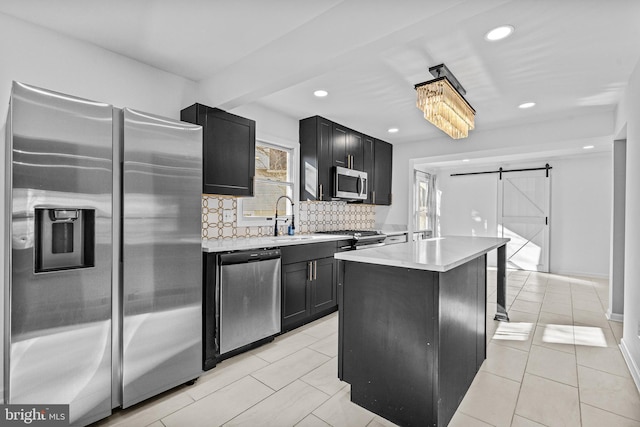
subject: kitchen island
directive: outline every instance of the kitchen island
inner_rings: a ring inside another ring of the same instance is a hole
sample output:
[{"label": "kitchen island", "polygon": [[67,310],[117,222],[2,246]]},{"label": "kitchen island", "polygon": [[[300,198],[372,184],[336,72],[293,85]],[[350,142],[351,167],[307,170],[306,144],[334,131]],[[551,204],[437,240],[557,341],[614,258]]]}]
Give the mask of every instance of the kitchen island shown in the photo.
[{"label": "kitchen island", "polygon": [[486,253],[498,249],[498,307],[497,320],[508,320],[505,304],[506,270],[505,249],[508,238],[444,237],[357,251],[336,253],[335,258],[341,260],[339,287],[339,377],[351,385],[351,401],[397,424],[404,426],[447,426],[486,356]]}]

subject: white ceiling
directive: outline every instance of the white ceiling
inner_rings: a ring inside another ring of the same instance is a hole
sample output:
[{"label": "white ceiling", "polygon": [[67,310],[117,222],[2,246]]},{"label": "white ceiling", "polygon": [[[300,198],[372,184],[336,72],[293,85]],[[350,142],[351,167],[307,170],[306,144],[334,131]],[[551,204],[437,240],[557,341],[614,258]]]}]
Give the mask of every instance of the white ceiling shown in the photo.
[{"label": "white ceiling", "polygon": [[[427,68],[444,62],[466,89],[468,102],[477,110],[476,129],[485,129],[613,110],[640,56],[640,0],[312,0],[180,0],[1,0],[0,12],[40,25],[200,83],[201,92],[197,101],[228,110],[255,102],[297,119],[318,114],[394,144],[441,136],[441,132],[424,120],[415,105],[414,84],[431,79]],[[487,31],[505,23],[517,28],[511,37],[498,43],[483,40]],[[320,87],[329,91],[329,96],[320,100],[311,94]],[[538,106],[528,110],[519,110],[516,105],[533,100]],[[400,133],[387,134],[388,127],[399,127]]]}]

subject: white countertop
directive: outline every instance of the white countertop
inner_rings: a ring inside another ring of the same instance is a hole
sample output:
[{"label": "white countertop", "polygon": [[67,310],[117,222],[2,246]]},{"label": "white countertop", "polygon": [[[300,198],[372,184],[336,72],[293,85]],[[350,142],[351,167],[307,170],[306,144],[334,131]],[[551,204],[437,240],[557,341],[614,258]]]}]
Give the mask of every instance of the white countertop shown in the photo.
[{"label": "white countertop", "polygon": [[382,265],[440,272],[445,272],[454,268],[507,243],[510,239],[504,238],[458,236],[447,236],[443,237],[427,239],[418,241],[360,250],[335,253],[335,259]]},{"label": "white countertop", "polygon": [[279,247],[293,245],[334,241],[350,239],[350,236],[325,234],[303,234],[305,235],[283,236],[267,236],[251,238],[222,239],[208,240],[202,240],[202,251],[209,253],[266,248]]}]

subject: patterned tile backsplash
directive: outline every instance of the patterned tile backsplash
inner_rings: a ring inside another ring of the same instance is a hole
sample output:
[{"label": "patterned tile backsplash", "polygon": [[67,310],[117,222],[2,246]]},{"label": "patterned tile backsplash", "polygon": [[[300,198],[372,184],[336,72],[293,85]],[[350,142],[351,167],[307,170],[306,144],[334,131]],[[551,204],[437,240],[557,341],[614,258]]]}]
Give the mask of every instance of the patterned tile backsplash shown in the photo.
[{"label": "patterned tile backsplash", "polygon": [[[321,202],[299,202],[299,211],[296,220],[296,234],[306,234],[321,231],[327,231],[347,229],[375,229],[375,205],[349,204],[343,201]],[[237,225],[238,212],[236,198],[232,196],[202,194],[202,239],[225,239],[257,237],[273,235],[273,226],[256,226],[246,227]],[[232,211],[232,216],[225,222],[223,216],[223,210]],[[287,224],[279,226],[281,232],[286,233]]]}]

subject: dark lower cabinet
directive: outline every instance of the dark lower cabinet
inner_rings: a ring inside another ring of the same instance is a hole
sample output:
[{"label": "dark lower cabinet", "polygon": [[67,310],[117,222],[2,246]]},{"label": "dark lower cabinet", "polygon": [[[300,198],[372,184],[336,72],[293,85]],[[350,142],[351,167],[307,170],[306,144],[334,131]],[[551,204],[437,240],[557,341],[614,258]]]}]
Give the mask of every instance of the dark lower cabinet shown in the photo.
[{"label": "dark lower cabinet", "polygon": [[215,289],[216,291],[217,269],[217,253],[203,253],[203,321],[202,325],[203,339],[202,347],[203,353],[203,370],[209,370],[216,366],[219,349],[217,339],[216,300]]},{"label": "dark lower cabinet", "polygon": [[282,331],[286,332],[334,311],[337,309],[337,261],[332,257],[336,250],[336,242],[328,242],[326,243],[310,244],[282,247]]},{"label": "dark lower cabinet", "polygon": [[309,303],[310,297],[308,282],[309,262],[299,262],[282,266],[282,295],[283,301],[282,330],[287,329],[286,326],[302,322],[310,316],[311,312],[311,307]]},{"label": "dark lower cabinet", "polygon": [[337,309],[336,268],[336,262],[332,256],[322,259],[299,262],[292,264],[283,265],[282,272],[283,307],[282,326],[283,333]]},{"label": "dark lower cabinet", "polygon": [[[282,316],[281,331],[286,332],[338,310],[337,292],[337,270],[338,262],[333,258],[334,253],[349,245],[351,241],[332,241],[328,242],[306,244],[280,247],[281,255]],[[217,280],[219,275],[218,262],[219,253],[203,253],[203,264],[203,370],[213,369],[221,359],[218,337],[219,323]]]},{"label": "dark lower cabinet", "polygon": [[324,310],[335,308],[337,304],[336,273],[336,262],[333,257],[314,260],[314,276],[310,283],[311,293],[311,315]]}]

